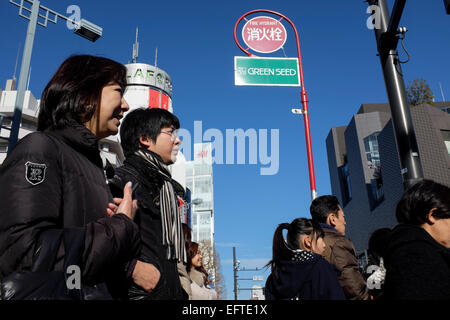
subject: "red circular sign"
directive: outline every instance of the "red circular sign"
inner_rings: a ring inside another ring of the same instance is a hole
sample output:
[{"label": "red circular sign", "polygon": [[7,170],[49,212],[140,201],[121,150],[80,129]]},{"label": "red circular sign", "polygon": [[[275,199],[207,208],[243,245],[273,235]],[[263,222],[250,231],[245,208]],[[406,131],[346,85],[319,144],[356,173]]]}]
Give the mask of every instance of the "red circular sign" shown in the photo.
[{"label": "red circular sign", "polygon": [[247,21],[242,30],[242,37],[245,44],[251,49],[260,53],[269,53],[277,51],[283,46],[286,41],[287,37],[286,29],[281,22],[271,17],[265,16],[259,16]]}]

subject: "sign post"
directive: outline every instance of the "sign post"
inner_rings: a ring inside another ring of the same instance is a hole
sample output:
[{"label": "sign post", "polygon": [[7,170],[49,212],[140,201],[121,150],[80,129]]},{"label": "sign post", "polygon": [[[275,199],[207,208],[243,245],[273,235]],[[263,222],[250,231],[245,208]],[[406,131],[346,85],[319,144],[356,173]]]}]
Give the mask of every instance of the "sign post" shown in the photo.
[{"label": "sign post", "polygon": [[[295,33],[297,45],[298,61],[297,59],[298,69],[298,76],[300,80],[302,110],[298,113],[303,114],[304,118],[305,133],[309,171],[311,194],[311,199],[314,200],[317,196],[314,169],[310,128],[309,122],[308,103],[306,90],[304,85],[304,81],[299,39],[298,33],[296,28],[292,21],[285,16],[275,11],[263,9],[258,9],[247,12],[239,18],[234,27],[234,35],[235,41],[239,48],[250,57],[256,57],[247,50],[251,49],[261,53],[268,53],[273,52],[281,48],[285,43],[287,36],[285,29],[280,20],[286,20],[292,27]],[[236,33],[238,25],[243,18],[247,21],[243,28],[242,35],[244,42],[247,46],[246,50],[239,42]],[[279,21],[271,17],[261,16],[249,20],[245,17],[260,12],[268,13],[280,17]],[[237,72],[236,62],[235,62],[235,78],[237,73],[239,74],[234,82],[240,82],[244,86],[242,78],[248,79],[249,83],[252,75],[247,70],[244,78]],[[259,72],[258,79],[270,77],[264,74],[270,72],[263,69],[272,69],[268,67],[261,67]],[[262,85],[262,84],[249,84],[248,85]],[[263,84],[264,85],[272,85],[270,84]]]}]

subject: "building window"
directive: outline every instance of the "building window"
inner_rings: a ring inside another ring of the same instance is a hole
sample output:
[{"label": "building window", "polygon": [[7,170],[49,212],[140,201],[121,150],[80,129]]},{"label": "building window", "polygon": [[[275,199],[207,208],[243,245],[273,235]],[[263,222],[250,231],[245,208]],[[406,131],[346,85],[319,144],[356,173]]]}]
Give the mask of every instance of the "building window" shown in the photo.
[{"label": "building window", "polygon": [[380,177],[378,178],[371,179],[371,187],[373,199],[374,199],[376,203],[377,203],[381,202],[384,198],[384,193],[382,180],[380,175]]},{"label": "building window", "polygon": [[339,168],[341,176],[341,180],[343,185],[343,194],[342,196],[343,200],[343,204],[341,205],[345,206],[352,198],[351,186],[350,182],[350,178],[348,164],[347,162],[345,165]]},{"label": "building window", "polygon": [[366,156],[368,163],[369,167],[380,165],[380,161],[378,144],[377,137],[379,134],[379,132],[375,132],[364,139],[364,143]]},{"label": "building window", "polygon": [[367,162],[370,169],[375,169],[369,187],[368,185],[370,195],[369,196],[371,200],[371,208],[376,207],[379,203],[383,201],[384,197],[383,183],[382,179],[381,170],[381,165],[379,151],[378,140],[378,136],[380,132],[376,132],[364,138],[364,144]]},{"label": "building window", "polygon": [[446,146],[447,152],[450,156],[450,130],[441,130],[441,134],[442,134],[445,146]]},{"label": "building window", "polygon": [[441,107],[440,109],[445,112],[449,113],[450,115],[450,107]]}]

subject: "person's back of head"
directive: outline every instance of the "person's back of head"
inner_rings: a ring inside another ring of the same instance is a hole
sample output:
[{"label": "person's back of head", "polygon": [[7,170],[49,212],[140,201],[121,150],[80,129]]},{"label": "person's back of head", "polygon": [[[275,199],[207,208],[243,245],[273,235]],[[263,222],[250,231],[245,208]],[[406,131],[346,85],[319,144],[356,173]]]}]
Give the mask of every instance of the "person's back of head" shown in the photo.
[{"label": "person's back of head", "polygon": [[381,228],[376,230],[371,234],[371,235],[368,242],[368,250],[372,255],[375,259],[379,260],[380,258],[385,256],[385,251],[387,243],[388,244],[390,233],[391,235],[391,229],[389,228]]},{"label": "person's back of head", "polygon": [[310,205],[310,213],[313,220],[319,223],[327,223],[328,216],[332,213],[336,213],[339,211],[340,207],[338,199],[332,195],[326,195],[315,198]]},{"label": "person's back of head", "polygon": [[[274,276],[277,277],[277,264],[283,260],[289,260],[292,254],[299,250],[314,251],[314,249],[317,244],[317,239],[325,237],[321,227],[311,219],[303,218],[296,218],[290,223],[280,223],[274,233],[272,250],[273,252],[271,261],[266,266],[270,265]],[[283,230],[287,230],[286,241],[284,237]]]},{"label": "person's back of head", "polygon": [[148,109],[150,108],[140,108],[129,112],[123,121],[120,130],[121,144],[125,157],[128,157],[140,149],[145,148],[141,144],[139,138],[144,137],[149,138],[151,141],[156,142],[157,137],[160,133],[161,129],[167,127],[173,127],[176,129],[180,129],[180,123],[177,117],[167,110],[156,108]]},{"label": "person's back of head", "polygon": [[423,229],[437,242],[446,248],[450,248],[450,188],[446,186],[430,180],[422,180],[411,187],[406,191],[398,203],[396,209],[396,216],[399,223],[405,225],[411,225],[418,226]]},{"label": "person's back of head", "polygon": [[436,219],[445,219],[450,218],[450,188],[446,186],[430,180],[422,180],[411,187],[405,192],[399,201],[396,208],[396,218],[399,223],[408,224],[419,226],[427,222],[430,211],[435,209],[432,214]]},{"label": "person's back of head", "polygon": [[59,129],[64,127],[71,121],[75,121],[80,124],[86,123],[96,114],[100,113],[101,93],[103,87],[111,84],[115,84],[119,85],[123,94],[126,86],[126,68],[121,64],[110,59],[88,55],[74,55],[65,60],[57,70],[43,91],[39,110],[37,130],[42,131],[49,129]]}]

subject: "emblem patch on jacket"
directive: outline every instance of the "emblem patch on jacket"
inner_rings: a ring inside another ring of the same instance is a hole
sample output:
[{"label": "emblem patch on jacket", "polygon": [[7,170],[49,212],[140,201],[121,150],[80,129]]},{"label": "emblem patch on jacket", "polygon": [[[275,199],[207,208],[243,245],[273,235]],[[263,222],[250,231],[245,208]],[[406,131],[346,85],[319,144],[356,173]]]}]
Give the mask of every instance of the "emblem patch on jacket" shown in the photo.
[{"label": "emblem patch on jacket", "polygon": [[45,179],[45,172],[47,167],[46,164],[39,164],[27,161],[25,165],[26,167],[25,177],[28,182],[33,185],[36,185],[42,183]]}]

